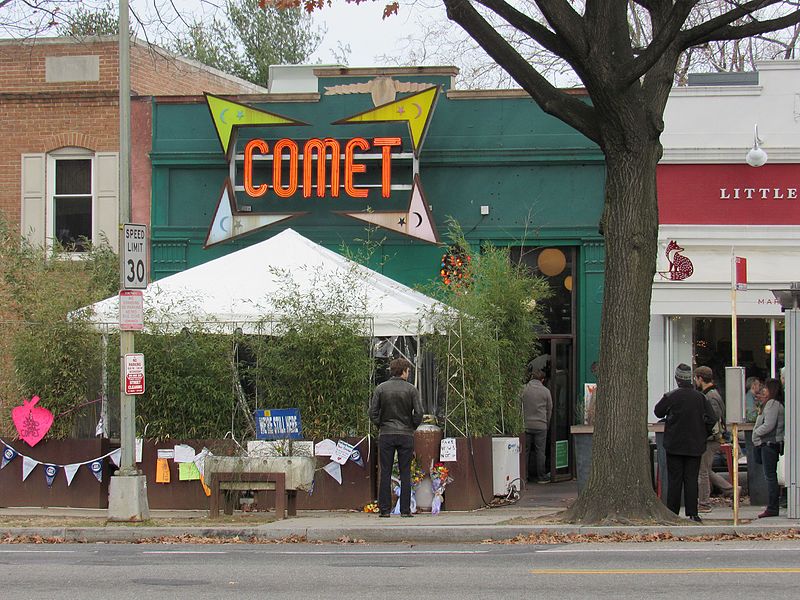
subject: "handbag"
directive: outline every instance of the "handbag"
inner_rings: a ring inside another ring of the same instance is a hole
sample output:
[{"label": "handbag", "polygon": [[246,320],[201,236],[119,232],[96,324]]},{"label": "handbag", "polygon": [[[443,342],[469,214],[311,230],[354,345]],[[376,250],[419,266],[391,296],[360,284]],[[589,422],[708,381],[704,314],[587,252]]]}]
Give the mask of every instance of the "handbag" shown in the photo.
[{"label": "handbag", "polygon": [[784,455],[782,452],[779,456],[776,469],[777,475],[777,481],[779,486],[786,487],[785,468],[785,464]]}]

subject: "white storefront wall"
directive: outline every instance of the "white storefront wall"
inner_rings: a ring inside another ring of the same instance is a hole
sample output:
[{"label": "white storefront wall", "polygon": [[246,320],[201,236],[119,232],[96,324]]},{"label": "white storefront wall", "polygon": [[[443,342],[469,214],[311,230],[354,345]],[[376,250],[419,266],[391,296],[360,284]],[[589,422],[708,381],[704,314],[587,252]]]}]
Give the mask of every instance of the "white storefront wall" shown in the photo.
[{"label": "white storefront wall", "polygon": [[[673,370],[680,361],[693,366],[693,321],[695,317],[731,317],[731,298],[732,258],[733,254],[747,259],[748,289],[736,293],[737,317],[782,318],[781,309],[770,290],[789,287],[791,281],[800,281],[800,222],[792,216],[787,224],[703,224],[703,199],[698,198],[688,222],[697,214],[697,224],[664,224],[659,227],[658,270],[668,272],[669,264],[665,252],[671,239],[682,247],[681,255],[691,260],[694,271],[686,280],[669,280],[657,273],[652,290],[648,380],[648,414],[651,421],[656,420],[651,411],[664,392],[674,387]],[[800,189],[800,61],[776,61],[759,64],[759,84],[750,86],[688,87],[674,90],[665,112],[664,155],[663,164],[688,164],[701,165],[726,163],[746,169],[745,154],[753,142],[753,126],[758,123],[759,135],[769,156],[769,163],[797,163],[796,185]],[[759,222],[759,210],[776,210],[776,205],[753,202],[747,209],[753,211],[753,223]],[[686,185],[686,199],[694,200],[692,185]]]}]

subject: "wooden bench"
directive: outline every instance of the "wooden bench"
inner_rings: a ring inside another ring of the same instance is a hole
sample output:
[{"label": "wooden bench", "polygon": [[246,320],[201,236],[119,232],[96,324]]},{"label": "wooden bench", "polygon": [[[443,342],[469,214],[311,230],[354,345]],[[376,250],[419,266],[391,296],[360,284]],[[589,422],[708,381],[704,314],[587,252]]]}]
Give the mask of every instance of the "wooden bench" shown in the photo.
[{"label": "wooden bench", "polygon": [[209,516],[214,517],[219,516],[219,502],[221,494],[226,494],[224,509],[226,515],[233,514],[234,503],[231,492],[248,490],[261,491],[275,490],[275,511],[278,519],[283,519],[287,516],[296,516],[296,490],[287,490],[285,486],[286,473],[211,472],[210,477],[211,499]]}]

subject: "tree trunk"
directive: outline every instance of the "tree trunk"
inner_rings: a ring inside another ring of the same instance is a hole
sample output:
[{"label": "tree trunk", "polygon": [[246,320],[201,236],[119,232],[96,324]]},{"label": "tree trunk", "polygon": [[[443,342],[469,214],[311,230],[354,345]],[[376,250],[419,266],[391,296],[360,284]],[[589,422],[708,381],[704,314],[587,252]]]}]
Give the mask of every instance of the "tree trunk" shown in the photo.
[{"label": "tree trunk", "polygon": [[656,167],[662,151],[657,136],[649,137],[634,126],[609,133],[618,140],[604,145],[606,168],[605,204],[602,225],[605,238],[606,258],[601,330],[596,418],[594,427],[591,475],[575,504],[565,515],[566,521],[588,523],[670,522],[676,518],[656,496],[651,483],[650,456],[647,435],[647,365],[651,291],[656,264],[658,218],[656,188]]}]

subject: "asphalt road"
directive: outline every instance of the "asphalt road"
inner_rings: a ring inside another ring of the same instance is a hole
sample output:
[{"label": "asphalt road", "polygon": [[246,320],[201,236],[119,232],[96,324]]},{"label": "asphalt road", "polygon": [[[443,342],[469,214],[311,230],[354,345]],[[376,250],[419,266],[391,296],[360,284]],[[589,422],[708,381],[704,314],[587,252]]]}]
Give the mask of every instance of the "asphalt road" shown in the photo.
[{"label": "asphalt road", "polygon": [[282,598],[301,599],[332,598],[434,598],[441,599],[490,598],[597,598],[632,599],[768,598],[772,600],[798,598],[798,576],[800,572],[800,542],[764,542],[597,544],[540,546],[508,545],[250,545],[148,545],[126,544],[0,545],[0,599],[153,599]]}]

